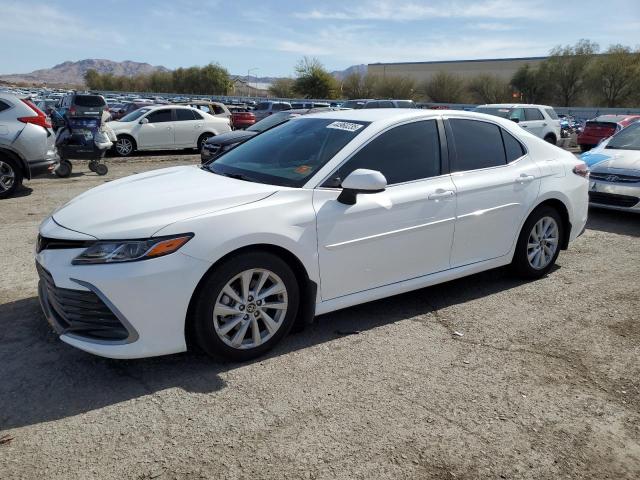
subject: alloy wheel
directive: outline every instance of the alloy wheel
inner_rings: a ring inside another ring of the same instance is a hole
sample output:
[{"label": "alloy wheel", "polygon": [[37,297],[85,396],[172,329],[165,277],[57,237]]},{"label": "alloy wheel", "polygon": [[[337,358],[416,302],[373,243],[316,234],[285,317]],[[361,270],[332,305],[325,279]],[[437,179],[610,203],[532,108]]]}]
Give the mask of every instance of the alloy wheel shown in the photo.
[{"label": "alloy wheel", "polygon": [[0,192],[6,192],[12,188],[14,184],[15,180],[15,172],[11,165],[0,160]]},{"label": "alloy wheel", "polygon": [[537,270],[542,270],[550,264],[554,257],[558,248],[559,236],[559,230],[558,225],[555,219],[549,216],[543,217],[534,225],[527,242],[527,258],[530,265]]},{"label": "alloy wheel", "polygon": [[121,138],[117,140],[116,146],[116,150],[120,155],[125,156],[131,153],[133,149],[133,145],[131,141],[127,138]]},{"label": "alloy wheel", "polygon": [[213,312],[213,320],[216,333],[221,340],[230,347],[238,349],[250,349],[255,348],[263,344],[273,337],[283,324],[287,313],[288,303],[287,290],[285,284],[279,276],[267,269],[249,269],[240,273],[227,282],[216,300]]}]

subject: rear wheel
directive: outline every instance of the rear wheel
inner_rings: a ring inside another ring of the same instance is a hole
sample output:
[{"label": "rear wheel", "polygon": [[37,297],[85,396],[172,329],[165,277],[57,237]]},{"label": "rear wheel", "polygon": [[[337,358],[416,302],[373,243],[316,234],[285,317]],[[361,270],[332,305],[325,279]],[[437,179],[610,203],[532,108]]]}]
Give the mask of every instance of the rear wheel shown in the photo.
[{"label": "rear wheel", "polygon": [[561,241],[564,231],[564,226],[560,215],[554,208],[547,206],[542,206],[533,211],[525,223],[520,234],[512,263],[514,270],[522,277],[535,279],[546,275],[553,266],[559,254]]},{"label": "rear wheel", "polygon": [[275,255],[258,252],[235,257],[216,268],[200,289],[194,312],[194,331],[198,345],[210,355],[238,361],[248,360],[263,354],[275,346],[290,330],[297,314],[299,301],[299,287],[294,273],[284,261]]},{"label": "rear wheel", "polygon": [[72,172],[72,165],[70,161],[66,160],[61,160],[60,162],[54,171],[55,175],[61,178],[66,178],[70,176]]},{"label": "rear wheel", "polygon": [[17,188],[22,184],[23,176],[19,164],[14,160],[10,158],[0,157],[0,198],[7,198],[13,195]]},{"label": "rear wheel", "polygon": [[554,145],[558,144],[557,143],[557,140],[554,134],[547,134],[544,138],[545,141]]},{"label": "rear wheel", "polygon": [[589,151],[592,147],[589,145],[580,145],[580,150],[581,152],[585,152]]},{"label": "rear wheel", "polygon": [[117,137],[117,141],[115,147],[115,151],[119,156],[124,157],[131,155],[135,150],[135,144],[134,140],[130,137],[126,136]]},{"label": "rear wheel", "polygon": [[209,133],[203,133],[199,138],[197,144],[197,148],[198,152],[201,152],[204,144],[208,139],[214,136],[213,134]]}]

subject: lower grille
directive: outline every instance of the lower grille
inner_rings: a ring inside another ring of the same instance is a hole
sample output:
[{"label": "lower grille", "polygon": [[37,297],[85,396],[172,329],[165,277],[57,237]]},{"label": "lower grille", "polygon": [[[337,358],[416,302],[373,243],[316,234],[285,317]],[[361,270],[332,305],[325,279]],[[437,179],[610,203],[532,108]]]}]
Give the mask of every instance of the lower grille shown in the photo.
[{"label": "lower grille", "polygon": [[46,306],[58,327],[59,333],[73,334],[95,340],[114,341],[121,341],[129,338],[129,333],[126,328],[104,302],[93,291],[83,291],[56,287],[51,274],[40,265],[36,263],[38,273],[40,278],[41,300]]},{"label": "lower grille", "polygon": [[615,194],[599,192],[589,192],[589,201],[593,203],[612,206],[623,207],[629,208],[635,206],[640,200],[640,198],[633,196]]}]

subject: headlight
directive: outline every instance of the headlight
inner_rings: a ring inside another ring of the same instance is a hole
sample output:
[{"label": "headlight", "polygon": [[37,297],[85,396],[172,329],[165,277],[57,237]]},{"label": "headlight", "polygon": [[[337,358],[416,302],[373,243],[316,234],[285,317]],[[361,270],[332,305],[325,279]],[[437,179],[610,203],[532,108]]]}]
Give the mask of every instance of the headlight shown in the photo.
[{"label": "headlight", "polygon": [[190,233],[167,237],[160,237],[143,240],[99,241],[89,247],[72,261],[73,265],[117,263],[136,261],[159,257],[170,254],[176,251],[189,241],[194,235]]}]

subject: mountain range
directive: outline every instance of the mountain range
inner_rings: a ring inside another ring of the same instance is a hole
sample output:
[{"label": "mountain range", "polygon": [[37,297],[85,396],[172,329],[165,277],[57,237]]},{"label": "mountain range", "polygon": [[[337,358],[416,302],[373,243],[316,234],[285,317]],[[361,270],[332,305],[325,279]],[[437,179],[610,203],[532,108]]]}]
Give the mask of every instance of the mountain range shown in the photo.
[{"label": "mountain range", "polygon": [[78,86],[84,85],[84,75],[88,69],[92,69],[102,74],[110,73],[116,76],[134,76],[140,74],[147,74],[157,71],[168,71],[170,70],[162,66],[155,66],[145,63],[130,61],[115,62],[115,61],[103,59],[86,59],[74,62],[66,61],[51,68],[36,70],[32,72],[24,74],[12,74],[0,76],[0,80],[7,82],[39,83],[45,83],[51,86],[63,85]]},{"label": "mountain range", "polygon": [[[10,83],[45,84],[49,86],[84,86],[84,74],[91,68],[101,74],[110,73],[116,76],[132,76],[151,73],[155,71],[170,71],[165,66],[154,66],[148,63],[129,61],[118,62],[104,59],[85,59],[76,62],[66,61],[51,68],[35,70],[31,73],[0,75],[0,81]],[[349,67],[344,70],[330,72],[339,80],[354,72],[366,73],[367,66],[363,64]],[[269,84],[281,77],[262,77],[234,76],[244,81]]]}]

